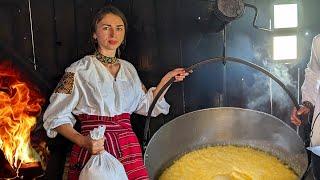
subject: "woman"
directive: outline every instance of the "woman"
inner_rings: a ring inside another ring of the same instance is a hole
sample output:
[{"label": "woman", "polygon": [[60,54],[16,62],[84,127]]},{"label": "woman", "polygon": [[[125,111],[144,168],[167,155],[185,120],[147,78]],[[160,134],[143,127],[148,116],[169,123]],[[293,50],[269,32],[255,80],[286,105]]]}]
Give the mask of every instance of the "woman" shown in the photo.
[{"label": "woman", "polygon": [[[182,67],[169,72],[163,77],[158,85],[145,91],[136,70],[130,62],[116,58],[115,56],[117,49],[123,43],[127,26],[127,22],[124,16],[119,10],[112,6],[107,6],[98,11],[92,23],[92,36],[97,46],[97,50],[94,55],[86,56],[73,64],[66,70],[65,74],[50,98],[50,103],[44,115],[44,126],[49,137],[53,138],[59,133],[74,143],[70,156],[69,163],[70,167],[68,175],[68,179],[77,179],[82,168],[90,157],[91,154],[97,154],[104,149],[114,156],[123,164],[129,179],[148,179],[147,171],[143,163],[141,149],[136,136],[131,128],[130,119],[130,114],[134,112],[139,114],[146,115],[149,107],[153,99],[166,82],[173,77],[178,81],[182,81],[188,74]],[[87,136],[90,130],[91,130],[99,125],[106,125],[105,140],[92,140]],[[153,111],[152,116],[156,116],[161,113],[167,114],[169,110],[169,106],[162,96],[157,103]],[[81,133],[77,132],[73,127],[77,120],[81,123]]]},{"label": "woman", "polygon": [[[320,34],[314,37],[312,44],[310,60],[305,71],[305,79],[303,84],[301,88],[302,94],[302,106],[298,111],[295,107],[291,114],[291,122],[298,126],[302,125],[298,115],[305,115],[309,113],[313,108],[314,110],[313,117],[310,136],[311,141],[310,146],[320,146],[320,116],[319,118],[320,112],[320,75]],[[314,175],[315,179],[320,179],[320,157],[312,153],[312,162]]]}]

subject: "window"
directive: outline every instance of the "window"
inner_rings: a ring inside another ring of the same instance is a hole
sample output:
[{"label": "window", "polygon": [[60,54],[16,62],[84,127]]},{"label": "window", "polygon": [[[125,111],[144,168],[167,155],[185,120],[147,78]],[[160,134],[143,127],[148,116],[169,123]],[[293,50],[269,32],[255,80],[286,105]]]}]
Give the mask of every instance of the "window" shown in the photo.
[{"label": "window", "polygon": [[297,59],[297,36],[275,36],[273,39],[273,59],[276,60],[284,60],[293,59]]},{"label": "window", "polygon": [[281,4],[279,5],[274,5],[274,27],[275,29],[282,28],[293,28],[298,26],[297,6],[297,4]]},{"label": "window", "polygon": [[297,35],[299,23],[298,20],[298,5],[296,1],[290,1],[282,2],[277,1],[278,3],[273,5],[273,30],[274,28],[273,37],[273,60],[280,61],[285,61],[285,62],[297,60],[298,58],[298,37]]}]

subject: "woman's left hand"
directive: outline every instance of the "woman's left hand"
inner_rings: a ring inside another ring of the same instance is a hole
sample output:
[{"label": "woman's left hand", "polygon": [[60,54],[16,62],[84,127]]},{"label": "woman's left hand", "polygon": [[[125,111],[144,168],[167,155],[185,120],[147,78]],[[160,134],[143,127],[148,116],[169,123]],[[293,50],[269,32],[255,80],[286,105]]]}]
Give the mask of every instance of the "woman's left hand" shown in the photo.
[{"label": "woman's left hand", "polygon": [[[156,88],[153,92],[153,95],[156,96],[159,92],[162,87],[172,78],[173,78],[174,76],[175,80],[174,82],[178,82],[183,81],[185,77],[189,75],[189,72],[186,72],[184,68],[177,68],[173,70],[168,72],[161,80],[159,84],[158,84]],[[163,95],[165,94],[164,92]]]},{"label": "woman's left hand", "polygon": [[183,81],[185,77],[189,75],[189,72],[186,72],[184,68],[177,68],[173,70],[168,72],[163,78],[162,81],[163,79],[166,83],[167,82],[173,77],[175,78],[175,81],[173,82],[178,82]]}]

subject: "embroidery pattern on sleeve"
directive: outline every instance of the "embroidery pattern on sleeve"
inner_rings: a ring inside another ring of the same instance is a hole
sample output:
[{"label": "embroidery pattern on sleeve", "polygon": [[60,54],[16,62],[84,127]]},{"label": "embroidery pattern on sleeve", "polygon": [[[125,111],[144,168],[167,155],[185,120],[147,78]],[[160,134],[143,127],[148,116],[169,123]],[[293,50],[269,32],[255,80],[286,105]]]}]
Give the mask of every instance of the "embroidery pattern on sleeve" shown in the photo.
[{"label": "embroidery pattern on sleeve", "polygon": [[73,89],[74,81],[74,73],[70,72],[66,72],[63,76],[59,83],[58,84],[54,91],[54,93],[69,94],[71,94]]}]

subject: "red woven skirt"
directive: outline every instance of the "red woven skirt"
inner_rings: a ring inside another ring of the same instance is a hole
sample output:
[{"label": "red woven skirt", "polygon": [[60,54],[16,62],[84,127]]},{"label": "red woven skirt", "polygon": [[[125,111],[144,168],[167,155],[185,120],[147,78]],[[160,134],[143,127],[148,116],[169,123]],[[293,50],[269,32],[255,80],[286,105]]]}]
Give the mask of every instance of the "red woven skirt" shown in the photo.
[{"label": "red woven skirt", "polygon": [[[149,179],[148,174],[143,162],[142,154],[140,145],[137,138],[135,134],[132,130],[130,120],[130,114],[125,113],[117,116],[112,117],[89,115],[82,114],[78,116],[78,120],[80,120],[81,124],[81,135],[87,136],[89,132],[100,125],[106,125],[105,137],[106,139],[105,144],[105,150],[118,159],[123,165],[127,174],[129,180],[144,180]],[[81,170],[85,165],[88,160],[90,159],[91,155],[87,150],[76,145],[74,145],[71,152],[69,161],[69,165],[68,180],[78,180]]]}]

